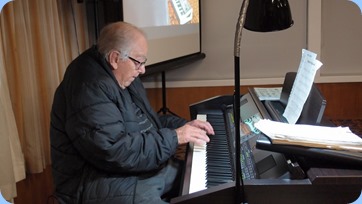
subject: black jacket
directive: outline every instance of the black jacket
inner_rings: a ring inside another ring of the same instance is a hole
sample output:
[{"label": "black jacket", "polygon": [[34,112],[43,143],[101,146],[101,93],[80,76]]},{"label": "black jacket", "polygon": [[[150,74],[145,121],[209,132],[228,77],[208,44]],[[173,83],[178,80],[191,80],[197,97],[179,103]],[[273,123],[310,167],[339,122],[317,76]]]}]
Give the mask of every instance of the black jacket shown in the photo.
[{"label": "black jacket", "polygon": [[[145,90],[139,77],[126,89],[120,88],[108,64],[94,46],[82,54],[71,63],[65,73],[64,78],[55,93],[51,115],[51,125],[50,130],[51,142],[52,172],[56,189],[55,193],[59,200],[65,203],[132,203],[136,182],[140,177],[151,176],[154,172],[159,170],[175,152],[178,144],[175,130],[169,128],[175,128],[187,123],[183,119],[168,117],[161,120],[151,107],[147,98]],[[139,115],[132,101],[142,110],[141,113],[149,119],[145,123]]]}]

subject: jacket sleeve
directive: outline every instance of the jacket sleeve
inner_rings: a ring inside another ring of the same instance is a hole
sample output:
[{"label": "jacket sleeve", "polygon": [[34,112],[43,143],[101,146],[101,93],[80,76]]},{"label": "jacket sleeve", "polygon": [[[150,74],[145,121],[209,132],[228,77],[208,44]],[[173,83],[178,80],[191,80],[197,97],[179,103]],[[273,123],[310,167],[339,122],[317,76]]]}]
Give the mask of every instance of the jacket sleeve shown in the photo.
[{"label": "jacket sleeve", "polygon": [[[116,97],[117,93],[110,93],[112,89],[101,83],[83,85],[79,92],[72,94],[72,100],[68,102],[75,112],[70,114],[66,124],[66,130],[75,147],[86,160],[98,168],[117,173],[131,172],[135,173],[149,171],[157,169],[173,155],[177,146],[177,138],[175,130],[166,128],[159,129],[155,128],[143,132],[139,131],[128,131],[133,129],[137,129],[138,123],[136,118],[132,118],[132,114],[126,118],[124,112],[131,107],[126,107],[118,108],[123,105],[125,106],[129,103],[120,104]],[[120,90],[113,90],[114,92]]]},{"label": "jacket sleeve", "polygon": [[187,122],[188,121],[180,117],[173,115],[167,114],[163,114],[165,115],[160,115],[159,118],[162,125],[162,127],[169,128],[174,128],[172,129],[178,128],[186,124]]}]

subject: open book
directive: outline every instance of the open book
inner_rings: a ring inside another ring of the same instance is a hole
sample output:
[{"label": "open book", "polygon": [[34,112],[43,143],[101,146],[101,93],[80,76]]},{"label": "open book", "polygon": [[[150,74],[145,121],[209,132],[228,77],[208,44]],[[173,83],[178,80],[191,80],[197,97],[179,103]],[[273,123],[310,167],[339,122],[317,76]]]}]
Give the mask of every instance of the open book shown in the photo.
[{"label": "open book", "polygon": [[254,124],[256,128],[257,128],[267,136],[268,136],[272,143],[275,144],[296,145],[299,146],[319,148],[339,150],[343,150],[357,152],[362,152],[362,138],[351,132],[348,127],[331,127],[311,125],[295,124],[290,124],[263,119]]}]

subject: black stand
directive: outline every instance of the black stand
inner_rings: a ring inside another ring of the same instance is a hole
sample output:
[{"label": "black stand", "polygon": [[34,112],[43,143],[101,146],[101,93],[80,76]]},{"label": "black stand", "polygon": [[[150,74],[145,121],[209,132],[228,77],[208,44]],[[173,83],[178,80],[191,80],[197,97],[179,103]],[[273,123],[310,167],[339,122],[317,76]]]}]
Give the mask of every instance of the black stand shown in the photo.
[{"label": "black stand", "polygon": [[167,105],[166,98],[167,100],[166,96],[167,98],[166,89],[166,80],[165,71],[162,71],[162,108],[157,112],[160,113],[165,114],[169,113],[176,116],[178,115],[169,110],[169,108],[167,108]]},{"label": "black stand", "polygon": [[236,27],[234,46],[234,50],[235,54],[234,59],[234,88],[235,86],[234,95],[234,112],[235,134],[235,163],[236,167],[235,190],[235,203],[238,204],[243,203],[247,203],[245,194],[244,183],[242,176],[240,149],[241,148],[240,139],[240,80],[240,48],[243,26],[244,28],[245,18],[249,4],[249,0],[244,0],[241,7],[238,20]]}]

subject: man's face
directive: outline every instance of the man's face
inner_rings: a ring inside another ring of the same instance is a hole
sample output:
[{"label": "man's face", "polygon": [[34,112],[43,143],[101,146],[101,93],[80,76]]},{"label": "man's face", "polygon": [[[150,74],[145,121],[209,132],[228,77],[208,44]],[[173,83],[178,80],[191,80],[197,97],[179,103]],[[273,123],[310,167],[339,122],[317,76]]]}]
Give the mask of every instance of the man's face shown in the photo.
[{"label": "man's face", "polygon": [[134,42],[134,47],[133,45],[132,49],[125,59],[123,61],[120,57],[121,53],[118,52],[118,59],[116,63],[117,68],[114,67],[113,72],[118,82],[122,89],[124,89],[130,85],[134,80],[136,78],[141,74],[145,74],[145,61],[147,60],[146,56],[147,56],[148,47],[146,39],[142,36],[140,35]]}]

